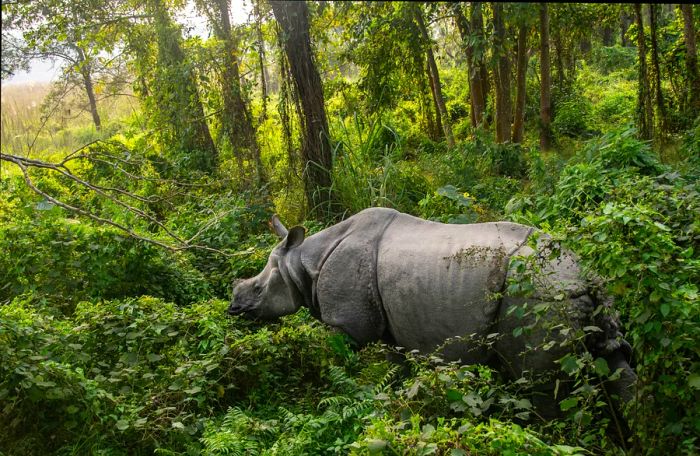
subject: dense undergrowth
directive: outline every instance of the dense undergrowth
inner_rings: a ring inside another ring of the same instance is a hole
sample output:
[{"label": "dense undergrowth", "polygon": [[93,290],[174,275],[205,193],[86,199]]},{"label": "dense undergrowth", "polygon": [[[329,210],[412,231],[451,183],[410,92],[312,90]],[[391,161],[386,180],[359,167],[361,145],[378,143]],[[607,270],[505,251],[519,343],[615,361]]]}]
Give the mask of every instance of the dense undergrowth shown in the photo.
[{"label": "dense undergrowth", "polygon": [[[104,133],[74,131],[83,135],[92,156],[122,160],[120,171],[96,161],[74,160],[70,170],[94,184],[130,192],[129,206],[154,216],[150,221],[64,177],[34,169],[29,173],[39,189],[64,202],[126,226],[143,237],[166,243],[178,237],[209,248],[171,251],[63,209],[30,191],[16,169],[4,165],[0,186],[0,453],[11,455],[378,454],[510,455],[623,454],[598,376],[606,369],[582,355],[561,366],[575,383],[571,397],[558,398],[562,419],[539,421],[522,382],[504,382],[498,373],[486,367],[443,363],[430,354],[410,356],[405,367],[384,360],[391,348],[375,345],[360,349],[304,312],[264,326],[225,316],[232,281],[259,272],[276,240],[267,230],[268,216],[277,211],[290,224],[304,219],[303,183],[292,173],[278,114],[273,111],[258,131],[269,182],[263,189],[244,188],[227,173],[236,167],[230,151],[223,150],[218,175],[191,174],[182,183],[184,169],[139,128],[138,113]],[[543,228],[575,251],[585,266],[600,276],[614,300],[623,329],[634,348],[634,364],[640,379],[635,399],[624,412],[632,432],[626,446],[642,454],[697,454],[700,443],[700,303],[697,296],[700,279],[700,123],[653,147],[638,140],[631,125],[635,106],[634,53],[617,45],[599,49],[568,90],[554,90],[557,151],[539,152],[533,112],[523,145],[494,144],[490,130],[472,130],[459,76],[448,73],[446,89],[457,144],[453,149],[427,136],[416,120],[421,107],[413,100],[378,113],[362,105],[359,85],[347,83],[328,88],[327,104],[334,143],[333,189],[341,206],[339,218],[372,206],[386,206],[445,223],[470,223],[506,219]],[[73,148],[55,145],[47,136],[43,158],[61,160]],[[537,84],[528,84],[528,106],[537,106]],[[324,228],[318,222],[303,222],[311,233]]]},{"label": "dense undergrowth", "polygon": [[[580,454],[621,451],[610,437],[605,397],[584,372],[585,358],[567,368],[580,387],[560,403],[566,419],[539,422],[521,384],[505,383],[487,367],[445,364],[429,357],[411,357],[408,372],[384,360],[385,347],[373,346],[357,351],[344,336],[332,332],[304,312],[263,327],[224,316],[230,280],[259,271],[274,240],[260,228],[270,208],[238,195],[214,200],[224,215],[204,233],[210,246],[233,246],[247,254],[222,258],[211,252],[170,252],[107,227],[77,219],[31,194],[16,176],[4,178],[0,233],[2,282],[0,316],[0,417],[4,450],[10,454],[268,454]],[[541,227],[567,242],[589,267],[605,279],[635,353],[636,370],[641,378],[636,399],[625,412],[633,431],[632,446],[651,455],[661,447],[689,455],[698,447],[698,308],[700,209],[695,135],[681,149],[691,157],[674,165],[664,164],[631,130],[613,132],[590,141],[565,164],[555,157],[489,144],[480,138],[456,154],[436,153],[435,162],[446,161],[452,183],[414,199],[396,190],[406,175],[389,176],[383,200],[425,217],[457,223],[505,218]],[[194,231],[200,209],[208,204],[203,192],[199,197],[184,200],[170,223],[184,233]],[[61,190],[61,181],[48,178],[41,184]],[[417,173],[418,182],[430,189],[430,177]],[[95,210],[114,211],[95,199]],[[81,198],[74,192],[66,192],[65,198]]]}]

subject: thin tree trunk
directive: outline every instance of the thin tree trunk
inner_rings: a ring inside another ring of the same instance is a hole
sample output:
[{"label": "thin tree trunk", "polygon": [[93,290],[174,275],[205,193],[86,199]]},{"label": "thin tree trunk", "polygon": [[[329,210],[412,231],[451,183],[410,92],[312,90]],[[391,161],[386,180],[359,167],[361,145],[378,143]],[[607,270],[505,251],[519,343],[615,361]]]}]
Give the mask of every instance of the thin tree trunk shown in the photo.
[{"label": "thin tree trunk", "polygon": [[553,42],[555,50],[555,61],[557,72],[558,85],[560,89],[564,87],[566,82],[564,65],[563,48],[559,27],[554,28]]},{"label": "thin tree trunk", "polygon": [[602,29],[602,42],[604,46],[609,47],[614,45],[613,29],[609,26],[604,26]]},{"label": "thin tree trunk", "polygon": [[620,27],[621,47],[629,47],[630,43],[628,40],[626,35],[630,25],[631,25],[631,20],[629,16],[625,10],[626,5],[620,5],[621,10],[620,19]]},{"label": "thin tree trunk", "polygon": [[77,45],[73,46],[77,51],[80,69],[79,70],[83,79],[83,83],[89,103],[89,109],[97,132],[101,130],[101,120],[97,108],[96,96],[95,95],[91,72],[92,68],[89,62],[86,61],[85,53],[81,47]]},{"label": "thin tree trunk", "polygon": [[507,142],[510,138],[511,129],[512,109],[510,86],[510,63],[507,52],[505,48],[505,29],[503,19],[503,6],[499,3],[493,3],[495,38],[494,48],[498,54],[498,62],[496,76],[496,143],[502,143]]},{"label": "thin tree trunk", "polygon": [[540,16],[540,94],[540,148],[544,151],[549,150],[551,146],[551,78],[550,63],[549,40],[549,22],[548,7],[546,3],[541,3],[539,12]]},{"label": "thin tree trunk", "polygon": [[415,3],[414,8],[414,16],[423,40],[425,44],[428,68],[430,79],[432,92],[437,112],[442,124],[442,128],[448,147],[453,148],[455,144],[447,110],[442,92],[439,74],[432,47],[432,43],[423,19],[422,12],[419,5]]},{"label": "thin tree trunk", "polygon": [[483,117],[485,109],[485,102],[484,95],[482,91],[483,85],[481,81],[480,66],[475,57],[475,47],[470,36],[475,31],[470,29],[470,25],[463,13],[461,8],[461,4],[457,3],[453,6],[456,24],[458,28],[466,56],[469,78],[471,117],[472,128],[476,128],[484,121]]},{"label": "thin tree trunk", "polygon": [[651,101],[651,97],[646,59],[646,47],[643,20],[641,4],[636,3],[634,7],[638,33],[637,41],[639,61],[637,116],[639,127],[640,137],[648,140],[652,139],[653,133],[652,122],[653,124],[653,114]]},{"label": "thin tree trunk", "polygon": [[649,4],[651,43],[651,55],[654,74],[654,91],[657,114],[657,120],[659,128],[659,135],[662,136],[667,132],[667,115],[662,91],[660,66],[658,54],[657,22],[658,16],[658,5],[653,4]]},{"label": "thin tree trunk", "polygon": [[513,127],[512,143],[521,143],[524,135],[524,116],[526,96],[526,76],[529,57],[527,47],[527,40],[528,28],[524,23],[519,26],[517,57],[517,86],[515,116]]},{"label": "thin tree trunk", "polygon": [[313,60],[309,29],[308,8],[306,2],[269,1],[274,14],[282,30],[285,51],[303,110],[303,135],[302,156],[305,163],[304,178],[305,190],[311,211],[318,218],[329,220],[333,210],[331,206],[333,200],[331,192],[332,153],[327,119],[324,104],[324,96],[320,77]]},{"label": "thin tree trunk", "polygon": [[265,63],[266,57],[264,37],[262,31],[262,15],[260,9],[260,0],[253,1],[254,7],[255,22],[256,38],[258,50],[258,62],[260,73],[260,78],[262,102],[262,118],[263,120],[267,118],[267,104],[268,100],[267,77]]},{"label": "thin tree trunk", "polygon": [[698,72],[698,53],[696,43],[696,33],[693,16],[692,4],[681,4],[681,9],[684,25],[684,38],[686,50],[686,66],[687,76],[689,83],[689,90],[691,111],[693,116],[700,115],[700,76]]},{"label": "thin tree trunk", "polygon": [[486,112],[486,108],[490,91],[490,87],[487,67],[484,56],[485,56],[484,47],[485,40],[484,31],[484,27],[481,2],[473,2],[471,9],[471,13],[470,17],[471,27],[475,32],[480,44],[474,48],[475,56],[475,61],[478,67],[478,81],[481,85],[481,93],[483,96],[483,109],[480,116],[484,124],[487,124]]}]

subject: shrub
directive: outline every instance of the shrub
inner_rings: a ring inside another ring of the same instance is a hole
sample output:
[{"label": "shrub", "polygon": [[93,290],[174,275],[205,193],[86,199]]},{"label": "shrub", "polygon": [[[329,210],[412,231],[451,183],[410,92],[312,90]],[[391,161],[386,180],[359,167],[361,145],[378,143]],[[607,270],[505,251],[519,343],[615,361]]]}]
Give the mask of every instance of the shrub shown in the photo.
[{"label": "shrub", "polygon": [[636,49],[633,47],[624,47],[617,45],[609,47],[602,46],[595,49],[593,56],[593,65],[603,74],[608,74],[615,71],[629,69],[633,67],[636,61]]},{"label": "shrub", "polygon": [[125,236],[115,228],[95,227],[77,220],[64,218],[63,210],[45,203],[49,207],[45,210],[35,210],[34,217],[2,225],[0,232],[0,280],[4,285],[0,291],[0,302],[6,302],[19,295],[34,293],[45,298],[69,312],[78,301],[91,298],[110,298],[148,294],[158,296],[180,303],[189,303],[210,295],[209,285],[200,272],[195,270],[184,255],[170,255],[161,248],[147,242]]},{"label": "shrub", "polygon": [[237,319],[228,320],[225,314],[226,301],[210,301],[184,308],[150,297],[80,304],[72,318],[53,318],[37,310],[35,299],[16,299],[0,308],[0,415],[4,443],[11,454],[81,453],[86,448],[96,453],[109,451],[113,454],[151,454],[158,447],[180,452],[198,446],[197,439],[212,416],[236,404],[254,404],[262,409],[272,401],[293,401],[310,395],[325,386],[326,366],[339,362],[348,353],[341,343],[337,352],[329,343],[330,334],[302,313],[261,329]]},{"label": "shrub", "polygon": [[[700,263],[697,253],[700,230],[697,214],[700,209],[700,195],[696,174],[683,175],[660,163],[647,144],[635,139],[633,130],[609,134],[588,144],[576,161],[564,168],[552,195],[524,195],[510,203],[512,219],[550,228],[566,235],[568,245],[579,254],[583,264],[604,278],[620,312],[622,321],[635,349],[637,372],[639,376],[638,398],[628,412],[628,418],[632,421],[640,451],[661,446],[671,453],[692,453],[696,447],[698,400],[697,369],[700,365],[695,342],[700,336],[698,286],[700,282]],[[688,405],[679,409],[678,402]]]},{"label": "shrub", "polygon": [[555,116],[551,126],[557,134],[575,138],[583,137],[589,135],[592,123],[592,105],[588,100],[579,95],[574,95],[556,103]]}]

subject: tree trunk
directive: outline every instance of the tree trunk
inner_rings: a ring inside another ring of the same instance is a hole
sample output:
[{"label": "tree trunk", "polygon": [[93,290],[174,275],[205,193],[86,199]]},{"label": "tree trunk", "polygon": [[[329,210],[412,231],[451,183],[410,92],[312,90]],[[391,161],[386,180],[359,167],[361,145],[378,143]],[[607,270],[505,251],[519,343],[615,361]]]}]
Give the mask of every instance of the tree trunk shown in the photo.
[{"label": "tree trunk", "polygon": [[266,58],[265,45],[262,29],[262,15],[260,9],[260,0],[253,1],[254,7],[255,24],[256,38],[258,50],[258,62],[260,73],[261,94],[262,100],[262,111],[261,115],[263,120],[267,118],[267,104],[268,100],[267,77],[265,63]]},{"label": "tree trunk", "polygon": [[[590,34],[588,32],[584,32],[584,34],[581,38],[579,45],[579,49],[581,53],[584,57],[588,57],[592,49],[592,46]],[[575,65],[576,59],[572,57],[572,64],[575,70]]]},{"label": "tree trunk", "polygon": [[332,154],[327,119],[325,111],[323,90],[320,77],[313,60],[309,29],[308,8],[306,2],[270,1],[274,15],[282,30],[284,38],[284,47],[303,112],[303,135],[302,156],[305,163],[304,176],[305,190],[311,211],[317,218],[329,220],[333,209],[331,205],[333,201],[331,190]]},{"label": "tree trunk", "polygon": [[158,81],[153,87],[157,105],[167,119],[169,129],[173,138],[179,142],[178,147],[188,155],[190,166],[198,170],[209,173],[215,171],[218,161],[218,153],[207,124],[198,90],[194,73],[186,70],[186,59],[180,43],[181,36],[179,30],[172,21],[166,8],[161,0],[154,0],[149,4],[153,9],[153,15],[157,32],[158,62],[156,69],[162,79],[163,87],[156,87],[162,83]]},{"label": "tree trunk", "polygon": [[539,12],[540,16],[540,94],[540,148],[544,151],[549,150],[551,146],[551,80],[549,42],[549,22],[548,7],[546,3],[541,3]]},{"label": "tree trunk", "polygon": [[651,94],[646,59],[646,47],[643,20],[641,4],[637,3],[634,6],[636,21],[638,32],[637,40],[639,63],[637,115],[640,137],[648,140],[652,139],[653,133],[652,129],[653,115],[651,100]]},{"label": "tree trunk", "polygon": [[620,26],[621,46],[626,47],[630,46],[630,42],[628,40],[626,35],[630,25],[631,25],[631,20],[629,16],[625,10],[625,4],[620,5],[621,10],[620,19]]},{"label": "tree trunk", "polygon": [[696,33],[693,16],[692,4],[681,4],[681,9],[684,25],[684,38],[686,50],[686,66],[687,76],[689,83],[689,92],[691,111],[693,117],[700,115],[700,76],[698,72],[698,53],[696,43]]},{"label": "tree trunk", "polygon": [[565,86],[566,82],[564,64],[563,50],[563,46],[560,31],[558,27],[554,27],[553,43],[555,50],[555,61],[557,72],[558,86],[560,90]]},{"label": "tree trunk", "polygon": [[511,129],[512,109],[510,86],[510,63],[505,45],[505,29],[503,19],[503,5],[499,3],[494,3],[493,6],[495,37],[494,47],[498,55],[498,62],[496,76],[496,143],[502,143],[507,142],[510,138]]},{"label": "tree trunk", "polygon": [[97,105],[92,78],[92,68],[89,61],[87,61],[84,50],[79,45],[71,45],[77,53],[78,64],[79,68],[78,69],[83,79],[83,85],[88,99],[89,109],[97,132],[101,130],[101,120],[97,109]]},{"label": "tree trunk", "polygon": [[214,3],[219,17],[216,19],[218,27],[213,27],[217,36],[224,44],[224,62],[222,88],[223,108],[222,127],[233,149],[233,153],[237,160],[241,177],[245,177],[249,174],[246,170],[245,160],[250,159],[253,163],[256,184],[260,185],[265,181],[258,143],[255,136],[255,132],[241,88],[240,66],[238,56],[239,43],[233,32],[230,21],[229,0],[216,0]]},{"label": "tree trunk", "polygon": [[425,46],[432,93],[436,108],[436,112],[440,119],[442,124],[442,128],[448,147],[452,149],[455,145],[449,118],[442,92],[439,74],[432,47],[432,41],[429,35],[423,19],[421,8],[418,4],[414,4],[414,16]]},{"label": "tree trunk", "polygon": [[654,91],[658,129],[659,136],[663,136],[668,131],[667,124],[667,117],[661,84],[661,79],[660,66],[658,54],[657,24],[658,14],[658,5],[653,4],[649,4],[651,43],[651,55],[654,74]]},{"label": "tree trunk", "polygon": [[524,134],[524,116],[526,96],[526,76],[529,57],[528,59],[527,40],[528,28],[523,22],[519,27],[517,55],[517,86],[515,116],[513,127],[512,142],[518,144],[522,142]]},{"label": "tree trunk", "polygon": [[480,52],[473,43],[471,36],[475,31],[470,29],[470,25],[463,13],[461,8],[461,4],[457,3],[453,7],[456,24],[458,28],[464,49],[467,63],[469,78],[471,114],[471,122],[473,128],[477,128],[484,121],[483,117],[485,109],[485,99],[482,91],[483,85],[481,80],[480,65],[475,56],[475,51]]},{"label": "tree trunk", "polygon": [[480,116],[484,124],[487,124],[486,112],[486,108],[490,91],[490,87],[487,66],[484,58],[485,54],[484,44],[485,42],[483,18],[481,7],[481,2],[472,3],[470,19],[471,25],[471,29],[475,32],[480,44],[474,47],[475,57],[475,61],[478,67],[478,81],[481,85],[481,93],[483,97],[483,110],[481,111]]},{"label": "tree trunk", "polygon": [[602,31],[602,44],[607,47],[613,46],[614,44],[613,30],[612,27],[605,25],[607,26],[603,26]]}]

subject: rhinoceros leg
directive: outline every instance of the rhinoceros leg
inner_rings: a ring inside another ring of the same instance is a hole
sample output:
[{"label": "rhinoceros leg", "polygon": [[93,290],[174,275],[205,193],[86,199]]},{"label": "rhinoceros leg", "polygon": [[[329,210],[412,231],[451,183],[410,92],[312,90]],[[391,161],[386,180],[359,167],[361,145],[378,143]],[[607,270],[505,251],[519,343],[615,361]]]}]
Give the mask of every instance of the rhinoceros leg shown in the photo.
[{"label": "rhinoceros leg", "polygon": [[354,341],[361,345],[380,340],[384,336],[386,328],[386,319],[376,285],[376,246],[370,241],[360,240],[356,238],[347,238],[340,243],[326,259],[318,277],[315,290],[322,320],[326,324],[339,328],[349,335]]}]

